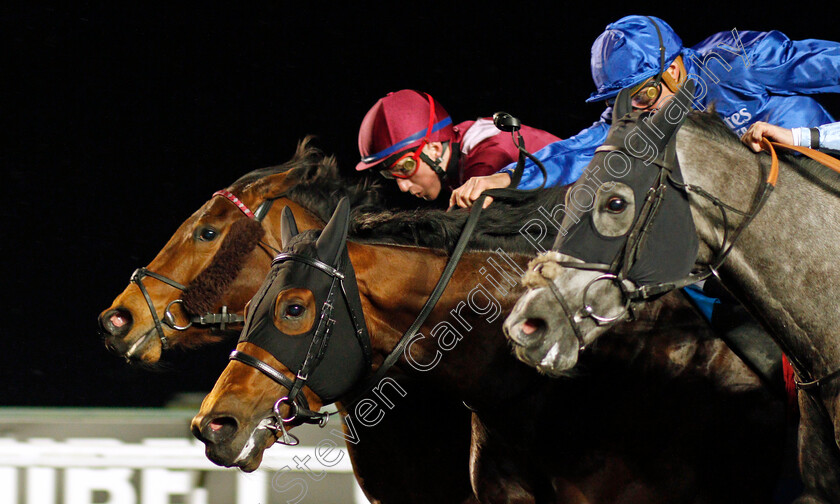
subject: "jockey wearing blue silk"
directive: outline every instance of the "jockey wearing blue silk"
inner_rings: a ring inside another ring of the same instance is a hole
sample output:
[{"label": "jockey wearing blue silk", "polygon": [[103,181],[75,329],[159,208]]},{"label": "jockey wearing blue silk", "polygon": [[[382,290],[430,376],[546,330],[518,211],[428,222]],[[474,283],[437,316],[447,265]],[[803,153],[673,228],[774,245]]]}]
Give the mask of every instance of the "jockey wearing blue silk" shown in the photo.
[{"label": "jockey wearing blue silk", "polygon": [[[593,44],[591,52],[591,71],[597,89],[586,101],[606,101],[608,106],[599,121],[572,137],[552,143],[534,153],[544,164],[549,174],[546,186],[571,184],[577,180],[594,155],[595,149],[605,141],[612,112],[610,103],[622,89],[630,88],[632,107],[643,110],[654,110],[662,106],[689,77],[697,82],[693,107],[702,111],[712,105],[728,126],[740,136],[756,121],[765,121],[785,128],[812,127],[833,122],[832,116],[810,95],[840,91],[840,43],[820,40],[792,41],[780,32],[731,31],[715,34],[692,48],[684,48],[681,40],[667,23],[658,18],[634,15],[625,17],[609,25]],[[732,349],[760,375],[769,380],[781,374],[781,357],[775,345],[737,302],[723,291],[717,281],[685,287],[684,291]],[[518,188],[528,190],[542,184],[542,173],[529,160]],[[502,170],[510,174],[516,165],[511,164]]]},{"label": "jockey wearing blue silk", "polygon": [[[586,101],[611,101],[622,88],[634,88],[657,76],[663,68],[676,69],[676,83],[663,72],[661,82],[670,89],[690,78],[697,82],[694,103],[695,109],[704,110],[712,104],[727,124],[740,136],[756,121],[764,121],[786,128],[811,127],[833,122],[832,116],[810,95],[840,91],[840,43],[814,39],[793,41],[780,32],[733,31],[717,33],[691,48],[683,48],[681,40],[667,23],[655,17],[632,15],[609,25],[593,44],[591,54],[591,70],[597,89]],[[548,145],[534,154],[547,166],[550,178],[545,186],[570,184],[576,180],[594,155],[594,149],[605,141],[612,109],[608,107],[596,123],[574,136]],[[530,160],[518,188],[525,189],[539,187],[543,176]],[[502,170],[511,173],[515,165],[511,164]],[[664,65],[660,49],[664,47]]]}]

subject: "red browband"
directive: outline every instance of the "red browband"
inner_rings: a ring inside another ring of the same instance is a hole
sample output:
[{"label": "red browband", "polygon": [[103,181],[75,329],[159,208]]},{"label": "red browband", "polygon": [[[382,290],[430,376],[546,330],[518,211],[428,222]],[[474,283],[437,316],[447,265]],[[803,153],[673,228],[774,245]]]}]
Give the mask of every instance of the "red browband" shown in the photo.
[{"label": "red browband", "polygon": [[212,197],[218,196],[222,196],[229,200],[233,203],[248,217],[252,219],[256,218],[255,214],[240,200],[233,194],[229,191],[225,190],[219,190],[214,193]]}]

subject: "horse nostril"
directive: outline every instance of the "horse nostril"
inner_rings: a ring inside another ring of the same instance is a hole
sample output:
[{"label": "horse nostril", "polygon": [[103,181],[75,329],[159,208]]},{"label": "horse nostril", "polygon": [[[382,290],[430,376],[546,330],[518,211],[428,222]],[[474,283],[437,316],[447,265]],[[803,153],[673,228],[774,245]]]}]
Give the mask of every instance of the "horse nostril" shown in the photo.
[{"label": "horse nostril", "polygon": [[540,339],[545,333],[547,326],[545,320],[538,318],[527,318],[515,326],[511,332],[510,339],[515,343],[519,345],[527,346]]},{"label": "horse nostril", "polygon": [[545,321],[541,319],[535,318],[527,318],[521,325],[521,331],[526,335],[533,335],[534,333],[543,331],[545,329],[546,325]]},{"label": "horse nostril", "polygon": [[238,423],[233,417],[225,416],[217,417],[208,422],[201,431],[202,438],[213,443],[221,443],[231,438],[238,431]]},{"label": "horse nostril", "polygon": [[128,332],[132,326],[133,320],[130,312],[120,308],[110,310],[102,314],[99,319],[99,324],[102,331],[107,334],[116,336]]}]

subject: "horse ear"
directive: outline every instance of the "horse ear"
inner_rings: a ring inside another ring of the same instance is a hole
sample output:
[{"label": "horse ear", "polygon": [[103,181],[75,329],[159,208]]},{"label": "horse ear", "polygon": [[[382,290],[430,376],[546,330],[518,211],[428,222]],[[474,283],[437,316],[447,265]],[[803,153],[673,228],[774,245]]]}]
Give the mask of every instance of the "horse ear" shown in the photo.
[{"label": "horse ear", "polygon": [[629,89],[624,88],[620,91],[617,96],[613,106],[612,117],[612,123],[616,124],[618,119],[631,112],[632,108]]},{"label": "horse ear", "polygon": [[289,242],[290,239],[298,234],[298,230],[293,213],[290,208],[287,206],[282,209],[280,226],[282,246],[286,246]]},{"label": "horse ear", "polygon": [[664,135],[661,140],[662,146],[667,145],[671,138],[679,128],[692,107],[695,85],[694,80],[689,79],[680,87],[678,91],[665,106],[661,107],[650,119],[651,123]]},{"label": "horse ear", "polygon": [[316,245],[317,254],[320,259],[330,264],[335,265],[337,261],[339,253],[345,244],[349,225],[350,211],[350,205],[347,197],[343,197],[339,202],[334,213],[317,240]]}]

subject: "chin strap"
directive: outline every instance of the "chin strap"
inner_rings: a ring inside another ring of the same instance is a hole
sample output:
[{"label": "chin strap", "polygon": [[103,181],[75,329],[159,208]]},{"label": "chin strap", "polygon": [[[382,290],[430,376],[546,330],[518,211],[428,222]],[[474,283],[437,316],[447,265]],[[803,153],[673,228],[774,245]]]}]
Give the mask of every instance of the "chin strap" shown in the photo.
[{"label": "chin strap", "polygon": [[446,174],[445,168],[441,166],[442,160],[443,162],[443,157],[448,147],[448,142],[443,142],[443,149],[440,156],[435,160],[433,160],[429,157],[421,150],[419,155],[420,159],[428,165],[437,175],[442,182],[445,180]]}]

